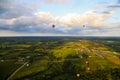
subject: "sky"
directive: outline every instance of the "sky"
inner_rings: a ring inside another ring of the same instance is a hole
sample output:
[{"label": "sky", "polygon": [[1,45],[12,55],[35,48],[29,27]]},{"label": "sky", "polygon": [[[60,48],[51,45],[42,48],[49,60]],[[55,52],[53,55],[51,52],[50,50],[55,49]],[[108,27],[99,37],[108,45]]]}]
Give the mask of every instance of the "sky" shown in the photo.
[{"label": "sky", "polygon": [[[120,0],[0,0],[0,36],[119,36],[120,38]],[[52,25],[55,25],[55,28],[52,28]],[[85,27],[82,26],[85,25]]]}]

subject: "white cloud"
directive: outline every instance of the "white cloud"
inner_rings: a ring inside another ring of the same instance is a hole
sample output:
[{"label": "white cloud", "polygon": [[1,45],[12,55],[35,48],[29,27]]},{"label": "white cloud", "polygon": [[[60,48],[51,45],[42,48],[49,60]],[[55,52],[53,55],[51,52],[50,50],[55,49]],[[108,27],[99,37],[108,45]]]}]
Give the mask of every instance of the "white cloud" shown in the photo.
[{"label": "white cloud", "polygon": [[102,26],[102,22],[103,22],[108,19],[112,16],[114,12],[112,11],[111,10],[109,14],[104,13],[98,14],[93,11],[88,11],[90,12],[87,12],[83,15],[78,14],[76,13],[68,14],[64,16],[58,18],[58,20],[59,22],[69,26],[80,26],[86,24],[92,27],[97,27]]},{"label": "white cloud", "polygon": [[[37,32],[43,33],[47,33],[64,34],[82,34],[80,33],[79,32],[80,30],[82,33],[83,35],[84,31],[87,36],[88,33],[99,31],[99,29],[93,30],[92,31],[92,27],[97,27],[103,29],[104,29],[105,26],[110,25],[112,26],[115,25],[115,22],[114,24],[112,23],[104,24],[103,26],[103,22],[107,19],[113,15],[113,12],[112,12],[108,14],[98,14],[93,12],[95,11],[88,11],[90,12],[86,12],[84,15],[76,14],[78,13],[73,13],[63,16],[59,17],[55,17],[51,14],[48,12],[40,12],[36,13],[32,16],[23,16],[16,18],[4,20],[1,20],[0,22],[5,24],[1,25],[0,24],[0,28],[3,30],[9,30],[18,32],[35,33],[39,33]],[[91,27],[91,29],[81,31],[82,30],[82,25],[86,24],[87,22],[87,25],[86,25],[88,28]],[[56,26],[56,28],[54,29],[52,29],[52,24],[55,24]],[[118,26],[117,24],[119,23],[116,23],[116,27],[117,26]]]}]

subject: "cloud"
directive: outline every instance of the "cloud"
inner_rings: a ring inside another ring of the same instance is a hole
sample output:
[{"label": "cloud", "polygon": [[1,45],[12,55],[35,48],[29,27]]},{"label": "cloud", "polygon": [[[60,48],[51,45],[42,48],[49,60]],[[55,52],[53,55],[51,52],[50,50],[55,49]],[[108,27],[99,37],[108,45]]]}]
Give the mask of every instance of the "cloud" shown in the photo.
[{"label": "cloud", "polygon": [[59,22],[60,22],[66,25],[71,26],[80,26],[86,24],[92,27],[97,27],[101,26],[103,21],[110,18],[112,16],[114,12],[112,11],[107,12],[103,12],[99,13],[95,11],[89,11],[87,12],[83,14],[85,15],[82,15],[74,13],[65,15],[66,16],[59,17]]},{"label": "cloud", "polygon": [[98,5],[94,8],[96,8],[97,11],[97,9],[101,10],[112,11],[110,10],[115,11],[119,11],[120,9],[120,3],[118,2],[113,2],[115,3],[111,2],[113,3],[105,3]]},{"label": "cloud", "polygon": [[54,3],[52,2],[59,3],[66,3],[71,1],[69,0],[43,0],[44,2],[49,3]]},{"label": "cloud", "polygon": [[[17,0],[13,0],[12,2],[9,0],[0,0],[0,35],[6,35],[6,33],[13,35],[15,35],[13,34],[19,35],[19,33],[22,35],[42,35],[46,34],[47,35],[54,35],[52,34],[59,35],[96,35],[101,34],[101,32],[105,33],[105,34],[109,35],[113,34],[110,32],[115,32],[115,30],[117,31],[116,34],[119,34],[120,32],[119,28],[120,24],[120,21],[116,22],[107,22],[107,20],[113,16],[115,12],[119,9],[119,5],[118,3],[104,4],[105,5],[100,8],[100,4],[98,7],[101,9],[96,9],[88,11],[83,14],[77,13],[69,13],[65,15],[61,16],[55,16],[50,13],[51,12],[36,11],[35,12],[36,8],[29,5],[26,5],[22,4]],[[51,2],[63,2],[67,0],[65,0],[48,0]],[[54,23],[56,27],[53,30],[52,26]],[[83,25],[86,25],[85,29],[84,27],[83,29]]]},{"label": "cloud", "polygon": [[118,3],[113,3],[115,4],[111,4],[107,5],[107,8],[111,10],[118,11],[120,10],[120,4]]},{"label": "cloud", "polygon": [[22,4],[19,2],[17,1],[19,0],[11,0],[13,1],[9,0],[0,0],[0,18],[8,19],[6,18],[10,19],[8,18],[14,18],[22,16],[31,15],[32,15],[32,11],[33,12],[35,7],[34,7],[30,5],[26,5]]},{"label": "cloud", "polygon": [[119,3],[118,5],[111,5],[107,7],[111,8],[120,8],[120,7]]},{"label": "cloud", "polygon": [[120,28],[113,28],[109,29],[104,29],[101,31],[99,31],[94,34],[93,33],[90,35],[96,36],[100,35],[101,36],[120,36],[119,33],[120,35]]},{"label": "cloud", "polygon": [[[6,30],[0,30],[0,36],[54,36],[52,35],[57,36],[72,36],[69,34],[61,34],[47,33],[29,33],[21,32],[17,32]],[[73,36],[75,36],[74,33]]]},{"label": "cloud", "polygon": [[[48,12],[38,12],[31,16],[27,15],[29,16],[22,16],[17,18],[13,18],[5,20],[4,19],[0,19],[1,25],[0,24],[0,29],[5,30],[9,30],[17,32],[35,33],[47,33],[64,34],[79,34],[79,32],[83,32],[81,34],[85,32],[83,29],[82,25],[86,24],[87,27],[100,27],[102,26],[102,22],[107,19],[111,16],[112,16],[113,13],[111,12],[108,14],[104,13],[100,14],[98,14],[93,11],[88,11],[90,12],[87,12],[83,15],[82,15],[75,13],[68,14],[64,16],[59,17],[55,17],[51,14]],[[52,24],[55,24],[56,26],[56,28],[54,29],[52,28]],[[89,29],[88,32],[90,31]]]},{"label": "cloud", "polygon": [[10,36],[54,36],[52,35],[57,36],[72,36],[70,35],[75,36],[119,36],[120,32],[120,28],[119,27],[117,28],[106,29],[108,28],[104,29],[98,28],[89,28],[83,29],[79,27],[75,27],[77,28],[70,29],[69,32],[70,33],[65,33],[63,34],[62,32],[58,33],[54,34],[56,33],[49,33],[51,32],[46,33],[48,32],[44,33],[37,32],[35,33],[21,32],[20,32],[5,30],[0,30],[0,36],[7,36],[5,35]]}]

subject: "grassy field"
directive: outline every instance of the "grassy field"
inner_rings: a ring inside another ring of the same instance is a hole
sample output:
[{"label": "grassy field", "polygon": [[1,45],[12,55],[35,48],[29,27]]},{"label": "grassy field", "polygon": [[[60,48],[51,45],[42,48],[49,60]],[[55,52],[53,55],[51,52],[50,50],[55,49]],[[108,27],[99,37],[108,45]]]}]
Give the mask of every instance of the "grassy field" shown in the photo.
[{"label": "grassy field", "polygon": [[9,61],[11,60],[8,61],[0,62],[0,79],[4,79],[8,76],[13,72],[15,71],[13,70],[15,70],[22,64],[15,64],[15,61]]},{"label": "grassy field", "polygon": [[[47,56],[41,60],[30,63],[30,65],[31,66],[27,67],[26,66],[17,73],[13,78],[14,79],[21,79],[34,78],[34,76],[36,76],[43,79],[47,76],[49,77],[47,78],[52,78],[53,76],[53,80],[61,79],[60,78],[60,76],[68,76],[68,78],[71,74],[71,80],[75,77],[76,73],[82,73],[86,72],[86,69],[88,66],[85,62],[86,60],[89,61],[89,65],[91,72],[94,71],[101,70],[105,70],[113,68],[119,68],[118,60],[115,60],[114,62],[107,58],[110,56],[114,56],[112,58],[116,57],[115,56],[108,48],[103,45],[86,40],[82,40],[80,41],[67,43],[61,46],[57,47],[53,49],[51,55]],[[66,74],[67,75],[62,75],[62,73]],[[50,68],[47,66],[51,66]],[[119,59],[118,57],[117,59]],[[47,68],[47,72],[46,70]],[[71,71],[72,69],[72,73]],[[39,77],[38,75],[39,73]],[[54,59],[51,59],[52,58]],[[116,62],[118,63],[115,63]],[[76,71],[73,71],[74,70]]]},{"label": "grassy field", "polygon": [[[90,40],[84,39],[74,39],[76,40],[70,39],[72,40],[64,38],[66,39],[61,38],[63,39],[53,39],[43,40],[35,39],[27,40],[27,42],[23,41],[18,41],[11,43],[7,42],[6,44],[2,44],[3,47],[0,47],[0,61],[1,59],[0,66],[0,79],[4,79],[3,80],[6,78],[22,65],[27,62],[29,62],[19,70],[13,76],[10,80],[89,80],[87,79],[94,80],[108,80],[112,79],[114,80],[118,80],[118,72],[120,68],[120,57],[119,59],[120,54],[119,52],[112,49],[102,42]],[[75,76],[79,73],[80,77]],[[97,79],[97,76],[101,75],[99,76],[102,76]]]}]

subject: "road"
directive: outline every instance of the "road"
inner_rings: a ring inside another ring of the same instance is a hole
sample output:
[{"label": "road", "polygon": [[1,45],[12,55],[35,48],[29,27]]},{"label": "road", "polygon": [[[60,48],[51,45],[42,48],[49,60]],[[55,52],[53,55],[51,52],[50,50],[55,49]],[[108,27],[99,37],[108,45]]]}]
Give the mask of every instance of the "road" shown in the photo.
[{"label": "road", "polygon": [[[13,72],[7,79],[8,80],[9,80],[21,69],[26,65],[27,65],[28,62],[25,62],[25,63]],[[51,62],[55,63],[62,62],[66,60],[74,61],[79,60],[81,60],[79,58],[77,59],[67,59],[56,61],[58,60],[54,61],[48,61],[46,62]]]},{"label": "road", "polygon": [[7,79],[8,80],[9,80],[21,69],[29,62],[25,62],[25,63],[13,72]]}]

